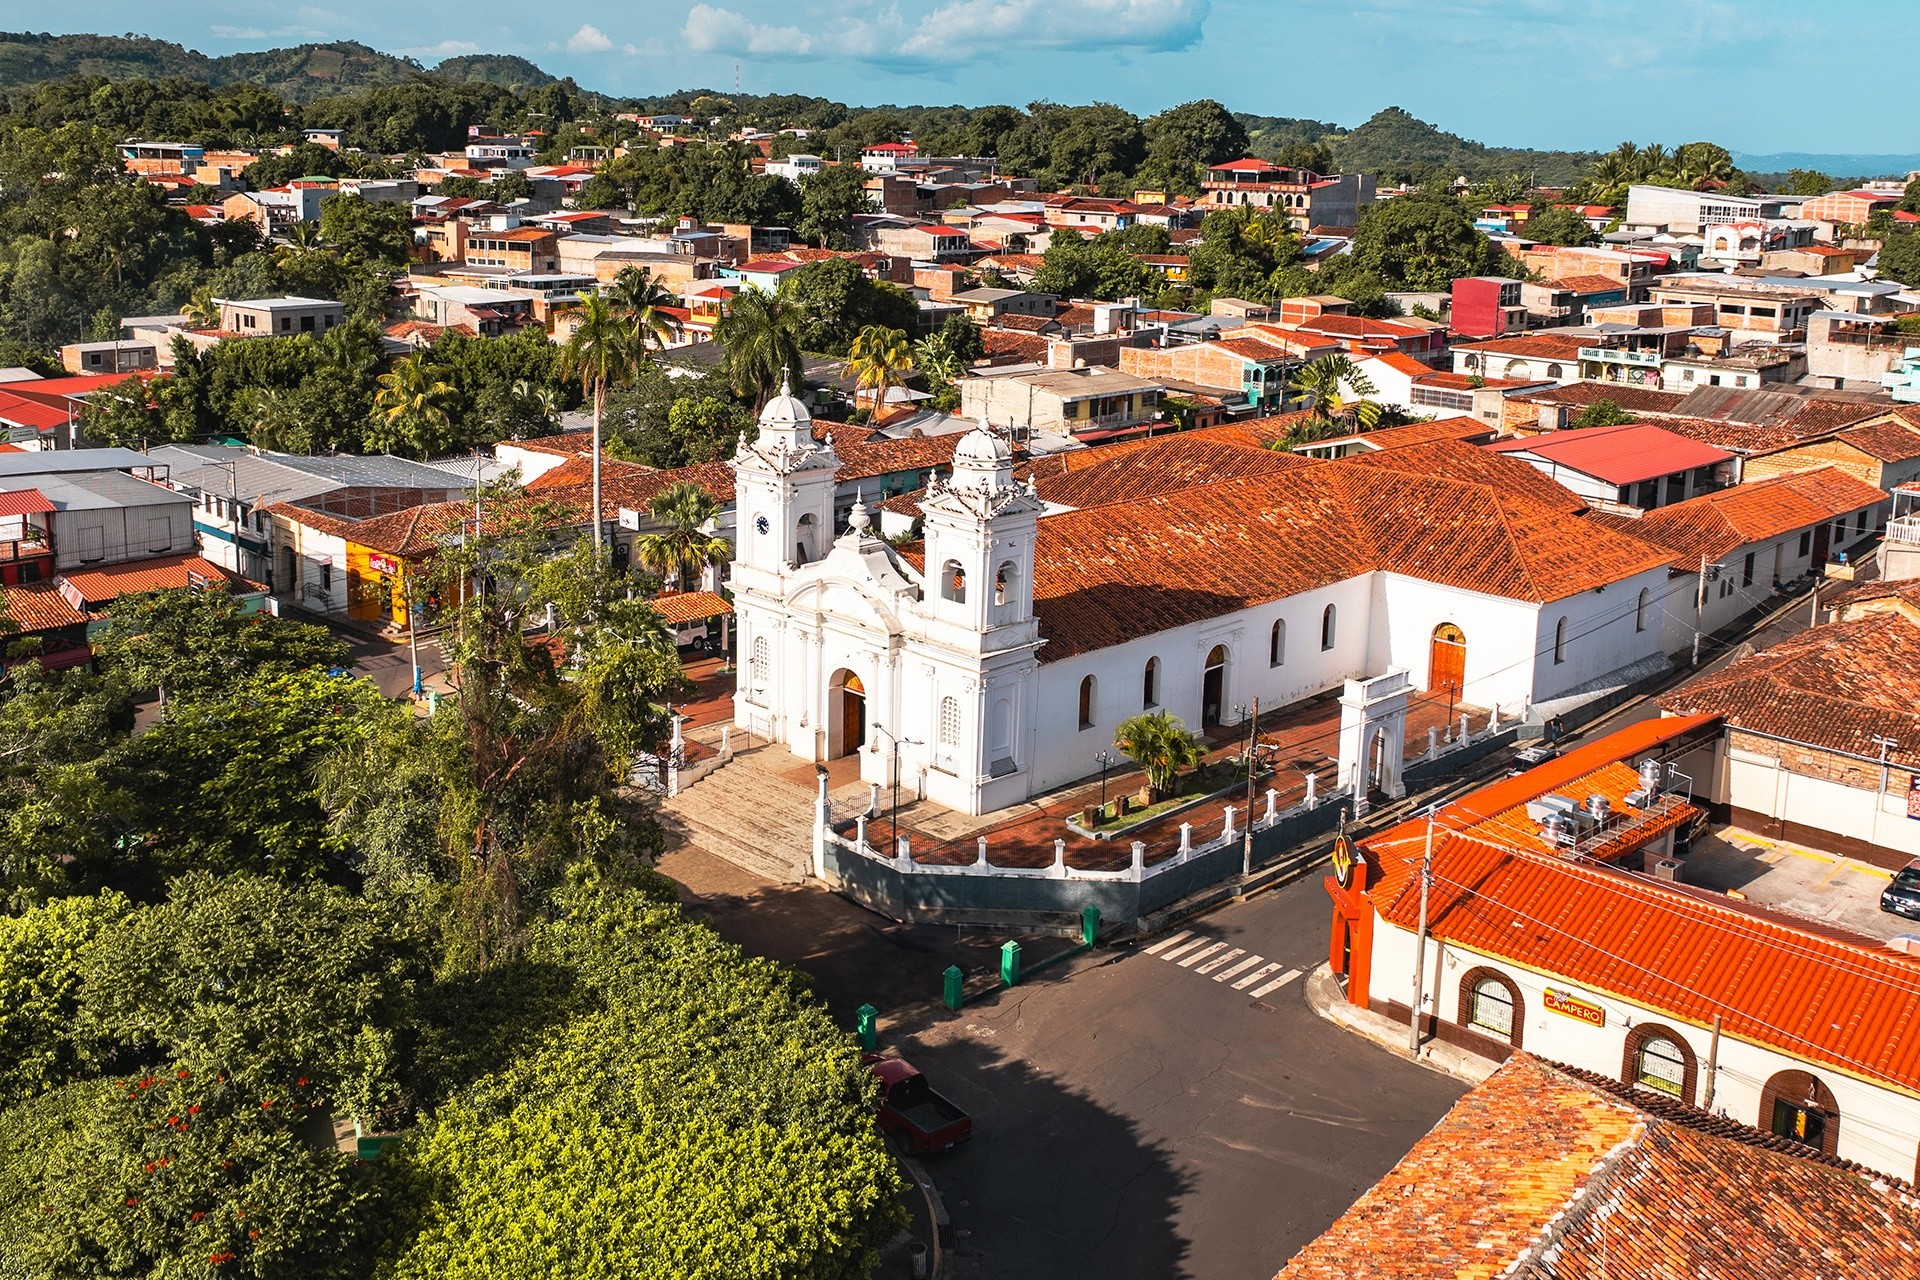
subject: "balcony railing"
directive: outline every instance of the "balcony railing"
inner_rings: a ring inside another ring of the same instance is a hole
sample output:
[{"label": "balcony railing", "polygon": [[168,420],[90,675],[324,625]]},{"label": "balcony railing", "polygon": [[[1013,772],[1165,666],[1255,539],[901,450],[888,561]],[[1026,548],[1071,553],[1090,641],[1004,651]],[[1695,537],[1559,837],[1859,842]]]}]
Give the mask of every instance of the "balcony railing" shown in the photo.
[{"label": "balcony railing", "polygon": [[1636,351],[1619,348],[1599,347],[1581,347],[1577,354],[1581,360],[1652,367],[1659,367],[1665,358],[1660,353]]},{"label": "balcony railing", "polygon": [[1886,541],[1920,546],[1920,516],[1906,516],[1889,519],[1885,535]]}]

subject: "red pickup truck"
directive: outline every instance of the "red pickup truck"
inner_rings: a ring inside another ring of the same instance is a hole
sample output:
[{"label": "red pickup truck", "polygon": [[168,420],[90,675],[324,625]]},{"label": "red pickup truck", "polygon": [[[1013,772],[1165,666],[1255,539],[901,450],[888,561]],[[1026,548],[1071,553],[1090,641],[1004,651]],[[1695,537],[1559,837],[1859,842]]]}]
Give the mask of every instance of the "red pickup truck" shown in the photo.
[{"label": "red pickup truck", "polygon": [[916,1156],[944,1151],[972,1137],[972,1119],[966,1112],[933,1090],[919,1070],[903,1059],[869,1054],[863,1058],[880,1083],[879,1121],[884,1133],[897,1134]]}]

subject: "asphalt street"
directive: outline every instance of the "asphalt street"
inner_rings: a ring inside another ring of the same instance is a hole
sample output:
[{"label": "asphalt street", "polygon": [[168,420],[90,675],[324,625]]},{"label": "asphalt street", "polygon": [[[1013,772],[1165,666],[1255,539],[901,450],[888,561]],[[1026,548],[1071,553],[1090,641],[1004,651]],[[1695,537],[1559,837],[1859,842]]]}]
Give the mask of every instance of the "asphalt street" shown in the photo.
[{"label": "asphalt street", "polygon": [[1204,917],[1144,946],[1097,950],[951,1014],[932,1000],[947,962],[977,972],[989,963],[998,937],[894,925],[818,889],[766,886],[696,853],[670,856],[662,868],[689,885],[688,902],[747,950],[799,965],[844,1025],[864,1000],[881,1008],[881,1048],[908,1057],[977,1120],[972,1143],[926,1162],[952,1216],[957,1238],[947,1260],[952,1277],[1263,1280],[1337,1217],[1439,1119],[1465,1086],[1398,1058],[1316,1017],[1304,1002],[1304,976],[1325,959],[1329,909],[1319,875]]}]

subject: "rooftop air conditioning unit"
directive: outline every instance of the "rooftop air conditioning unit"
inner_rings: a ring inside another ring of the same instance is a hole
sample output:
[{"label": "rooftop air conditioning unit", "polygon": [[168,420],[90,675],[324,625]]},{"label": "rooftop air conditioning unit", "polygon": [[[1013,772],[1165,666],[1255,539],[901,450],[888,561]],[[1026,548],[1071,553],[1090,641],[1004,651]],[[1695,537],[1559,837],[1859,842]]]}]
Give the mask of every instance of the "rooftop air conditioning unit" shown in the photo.
[{"label": "rooftop air conditioning unit", "polygon": [[1639,766],[1638,771],[1642,789],[1651,795],[1657,795],[1662,788],[1663,772],[1661,761],[1650,759],[1642,762]]},{"label": "rooftop air conditioning unit", "polygon": [[1604,794],[1593,794],[1586,799],[1585,812],[1596,824],[1604,825],[1612,816],[1612,808],[1609,800]]},{"label": "rooftop air conditioning unit", "polygon": [[1655,879],[1677,883],[1682,880],[1681,870],[1682,864],[1679,860],[1668,858],[1656,862],[1653,869],[1653,875]]},{"label": "rooftop air conditioning unit", "polygon": [[1653,808],[1657,800],[1657,794],[1643,789],[1628,793],[1624,798],[1624,802],[1629,808],[1643,810]]},{"label": "rooftop air conditioning unit", "polygon": [[1528,817],[1534,821],[1543,823],[1555,815],[1570,815],[1579,811],[1577,803],[1568,796],[1556,794],[1548,794],[1527,802]]}]

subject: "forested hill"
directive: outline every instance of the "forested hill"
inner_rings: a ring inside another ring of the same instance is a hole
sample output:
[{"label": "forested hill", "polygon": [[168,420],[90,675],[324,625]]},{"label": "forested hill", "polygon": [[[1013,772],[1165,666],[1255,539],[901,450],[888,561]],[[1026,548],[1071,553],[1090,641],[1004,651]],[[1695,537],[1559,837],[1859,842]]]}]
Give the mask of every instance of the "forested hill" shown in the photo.
[{"label": "forested hill", "polygon": [[[398,83],[421,76],[427,69],[413,59],[390,55],[352,41],[305,45],[213,57],[175,43],[141,36],[63,35],[0,32],[0,91],[76,76],[103,76],[111,80],[183,78],[219,86],[241,83],[256,84],[289,101],[300,102]],[[518,56],[477,55],[450,59],[436,70],[450,79],[493,83],[507,87],[532,88],[554,79]]]},{"label": "forested hill", "polygon": [[1248,130],[1254,153],[1278,159],[1288,147],[1324,147],[1337,171],[1375,174],[1382,182],[1419,181],[1437,177],[1444,181],[1460,175],[1475,179],[1511,174],[1529,175],[1542,184],[1564,185],[1579,180],[1598,157],[1593,153],[1490,147],[1441,130],[1398,107],[1388,107],[1353,129],[1321,121],[1242,115],[1238,117]]}]

